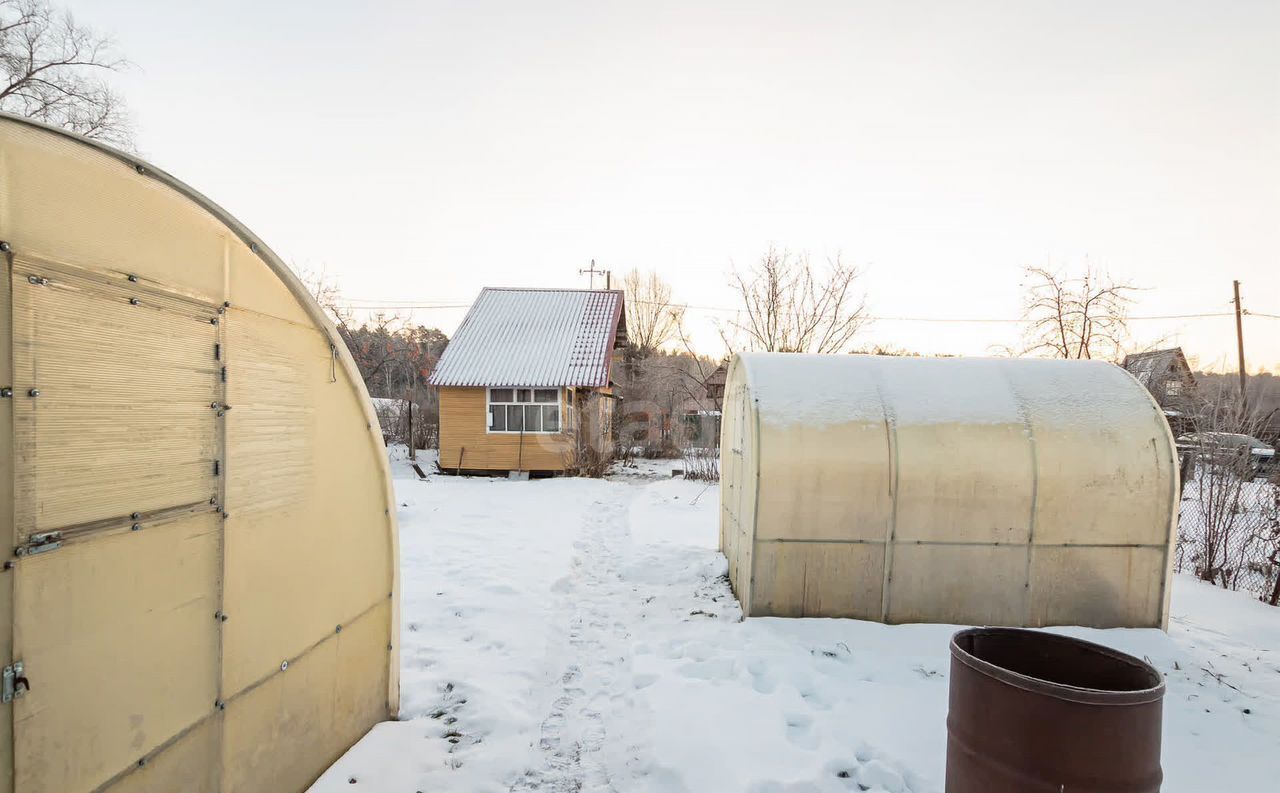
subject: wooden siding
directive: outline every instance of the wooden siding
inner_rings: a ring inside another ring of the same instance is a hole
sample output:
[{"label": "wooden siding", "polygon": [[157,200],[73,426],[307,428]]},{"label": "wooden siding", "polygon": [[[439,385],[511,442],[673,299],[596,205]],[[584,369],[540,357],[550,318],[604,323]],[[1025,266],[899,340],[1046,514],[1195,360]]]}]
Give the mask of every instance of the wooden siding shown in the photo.
[{"label": "wooden siding", "polygon": [[[527,434],[523,436],[523,447],[520,434],[488,433],[486,388],[442,387],[439,391],[440,433],[440,467],[448,469],[508,471],[513,470],[546,471],[564,471],[571,446],[570,436],[563,432],[555,434]],[[562,398],[568,400],[567,389],[562,389]],[[562,426],[566,424],[562,406]]]}]

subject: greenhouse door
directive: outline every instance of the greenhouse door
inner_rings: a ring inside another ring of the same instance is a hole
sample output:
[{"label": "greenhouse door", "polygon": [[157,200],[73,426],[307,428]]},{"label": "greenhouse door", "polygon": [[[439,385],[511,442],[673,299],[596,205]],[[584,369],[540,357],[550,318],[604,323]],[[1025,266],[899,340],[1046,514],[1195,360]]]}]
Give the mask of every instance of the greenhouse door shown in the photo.
[{"label": "greenhouse door", "polygon": [[18,255],[9,274],[13,317],[14,554],[6,573],[12,577],[13,636],[4,679],[4,706],[11,709],[15,793],[114,793],[144,789],[144,770],[162,748],[162,764],[217,752],[222,561],[221,480],[223,394],[219,307],[118,270],[90,270]]}]

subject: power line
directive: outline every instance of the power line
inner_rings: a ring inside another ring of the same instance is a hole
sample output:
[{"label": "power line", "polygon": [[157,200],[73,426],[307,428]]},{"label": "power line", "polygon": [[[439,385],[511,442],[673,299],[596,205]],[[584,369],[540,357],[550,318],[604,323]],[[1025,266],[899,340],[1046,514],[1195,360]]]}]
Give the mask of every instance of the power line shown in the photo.
[{"label": "power line", "polygon": [[468,308],[470,304],[364,304],[336,301],[341,308],[360,310],[420,310],[443,309],[455,309]]},{"label": "power line", "polygon": [[1182,319],[1199,318],[1228,317],[1233,316],[1233,312],[1217,312],[1215,313],[1199,313],[1175,315],[1131,316],[1124,318],[1129,321],[1138,320],[1159,320]]},{"label": "power line", "polygon": [[[422,301],[400,302],[372,300],[337,301],[345,308],[357,310],[423,310],[468,308],[470,303],[434,301]],[[866,315],[866,320],[886,322],[910,322],[944,324],[1019,324],[1027,322],[1026,318],[935,317],[884,315]],[[1200,313],[1127,316],[1126,321],[1152,321],[1207,318],[1217,318],[1234,316],[1233,312],[1204,312]],[[674,308],[686,310],[734,314],[743,312],[741,308],[687,304],[667,304]],[[1246,311],[1246,315],[1280,320],[1280,315]],[[633,301],[647,305],[658,305],[657,301]]]},{"label": "power line", "polygon": [[[867,319],[878,321],[893,321],[937,323],[1012,323],[1019,324],[1032,321],[1026,318],[943,318],[896,316],[879,316],[869,315]],[[1123,318],[1128,321],[1166,320],[1233,316],[1232,312],[1220,312],[1218,313],[1204,313],[1161,315],[1130,316]]]}]

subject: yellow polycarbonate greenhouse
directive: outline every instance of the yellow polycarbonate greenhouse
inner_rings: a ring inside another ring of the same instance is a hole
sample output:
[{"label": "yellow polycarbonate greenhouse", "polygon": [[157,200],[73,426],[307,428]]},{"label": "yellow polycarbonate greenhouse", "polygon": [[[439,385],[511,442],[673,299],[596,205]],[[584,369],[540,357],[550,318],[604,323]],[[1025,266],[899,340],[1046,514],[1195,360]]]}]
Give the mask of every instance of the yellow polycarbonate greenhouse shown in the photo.
[{"label": "yellow polycarbonate greenhouse", "polygon": [[0,285],[0,513],[11,553],[0,576],[0,648],[4,669],[0,727],[0,792],[63,793],[147,791],[291,793],[304,789],[371,726],[398,711],[397,549],[389,472],[376,418],[355,365],[328,319],[278,257],[226,212],[177,180],[128,154],[27,120],[4,115],[0,120],[0,236],[5,273]]},{"label": "yellow polycarbonate greenhouse", "polygon": [[743,354],[733,360],[727,378],[722,436],[721,542],[735,591],[747,616],[849,617],[894,623],[923,622],[1025,626],[1064,625],[1166,627],[1168,615],[1172,543],[1178,504],[1177,459],[1168,424],[1146,390],[1121,368],[1104,362],[1009,359],[942,359],[845,355]]}]

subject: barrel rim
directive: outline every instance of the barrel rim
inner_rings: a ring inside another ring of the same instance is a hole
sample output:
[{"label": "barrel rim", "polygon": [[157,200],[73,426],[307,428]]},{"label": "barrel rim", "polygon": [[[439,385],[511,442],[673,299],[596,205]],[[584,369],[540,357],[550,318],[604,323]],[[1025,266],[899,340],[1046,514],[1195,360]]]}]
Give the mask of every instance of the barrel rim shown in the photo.
[{"label": "barrel rim", "polygon": [[[1084,704],[1099,705],[1134,705],[1159,701],[1165,694],[1164,676],[1148,662],[1110,647],[1070,636],[1038,630],[1002,627],[976,627],[958,631],[951,637],[950,648],[952,657],[979,673],[1032,693]],[[1140,668],[1159,682],[1151,688],[1119,691],[1080,687],[1037,678],[1002,667],[973,655],[959,645],[960,639],[970,636],[999,634],[1032,636],[1038,641],[1071,645],[1089,650],[1124,664]]]}]

